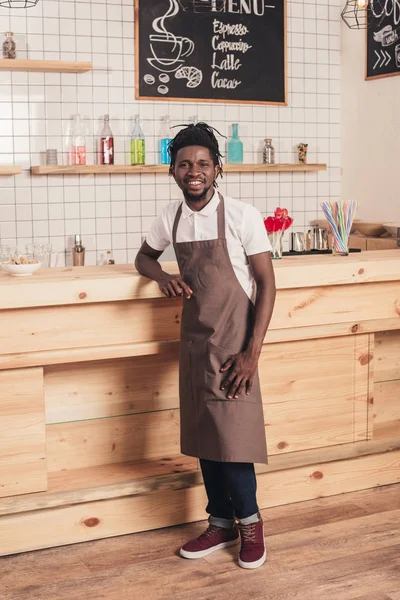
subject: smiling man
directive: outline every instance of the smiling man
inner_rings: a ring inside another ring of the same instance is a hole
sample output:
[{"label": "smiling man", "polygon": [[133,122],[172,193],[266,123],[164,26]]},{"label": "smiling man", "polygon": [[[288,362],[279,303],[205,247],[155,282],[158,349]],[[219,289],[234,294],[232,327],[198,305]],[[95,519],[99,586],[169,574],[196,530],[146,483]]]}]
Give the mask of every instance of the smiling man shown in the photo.
[{"label": "smiling man", "polygon": [[[268,239],[260,213],[251,205],[221,195],[217,190],[216,178],[222,173],[221,154],[212,128],[203,122],[182,129],[170,143],[171,164],[170,172],[183,193],[184,200],[169,204],[155,221],[136,259],[136,269],[143,275],[156,281],[166,297],[183,297],[180,355],[180,376],[181,448],[183,454],[199,458],[208,500],[209,526],[203,534],[183,546],[180,551],[183,557],[193,559],[203,557],[216,550],[241,542],[239,565],[252,570],[262,565],[266,558],[263,525],[256,499],[256,481],[254,462],[267,463],[267,454],[262,402],[257,367],[262,345],[272,313],[275,299],[275,284]],[[167,274],[158,261],[166,247],[172,243],[174,247],[181,275]]]}]

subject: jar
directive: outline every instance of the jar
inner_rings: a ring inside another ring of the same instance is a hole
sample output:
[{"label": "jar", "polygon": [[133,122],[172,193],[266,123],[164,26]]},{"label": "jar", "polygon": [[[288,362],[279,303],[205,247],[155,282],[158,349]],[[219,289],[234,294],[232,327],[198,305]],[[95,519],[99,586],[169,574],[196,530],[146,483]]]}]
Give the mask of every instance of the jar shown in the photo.
[{"label": "jar", "polygon": [[13,32],[8,32],[5,34],[6,38],[3,43],[3,58],[6,59],[15,59],[16,57],[16,45],[13,36]]},{"label": "jar", "polygon": [[266,164],[275,164],[275,151],[272,145],[272,139],[267,137],[264,141],[263,156],[263,163]]}]

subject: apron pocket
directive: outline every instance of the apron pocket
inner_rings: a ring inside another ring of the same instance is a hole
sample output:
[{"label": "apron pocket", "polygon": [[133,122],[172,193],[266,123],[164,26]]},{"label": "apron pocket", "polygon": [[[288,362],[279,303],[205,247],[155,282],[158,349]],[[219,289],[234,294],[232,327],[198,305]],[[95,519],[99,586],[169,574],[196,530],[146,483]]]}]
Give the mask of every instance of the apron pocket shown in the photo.
[{"label": "apron pocket", "polygon": [[254,392],[259,389],[258,382],[258,378],[256,373],[252,394],[246,396],[245,389],[237,399],[233,398],[227,399],[228,389],[221,390],[222,383],[228,375],[229,371],[221,373],[220,370],[222,366],[230,357],[234,356],[238,352],[231,352],[216,345],[208,341],[207,349],[205,387],[205,401],[212,401],[241,402],[256,402],[257,398]]}]

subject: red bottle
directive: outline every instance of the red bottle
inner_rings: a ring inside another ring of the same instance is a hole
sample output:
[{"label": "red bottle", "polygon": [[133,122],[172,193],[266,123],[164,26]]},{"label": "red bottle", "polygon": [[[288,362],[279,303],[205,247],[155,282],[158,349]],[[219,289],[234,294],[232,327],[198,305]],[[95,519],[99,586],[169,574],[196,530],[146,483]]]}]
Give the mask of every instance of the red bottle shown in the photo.
[{"label": "red bottle", "polygon": [[100,135],[100,165],[114,165],[114,140],[112,132],[109,123],[109,115],[104,115],[104,123],[102,131]]}]

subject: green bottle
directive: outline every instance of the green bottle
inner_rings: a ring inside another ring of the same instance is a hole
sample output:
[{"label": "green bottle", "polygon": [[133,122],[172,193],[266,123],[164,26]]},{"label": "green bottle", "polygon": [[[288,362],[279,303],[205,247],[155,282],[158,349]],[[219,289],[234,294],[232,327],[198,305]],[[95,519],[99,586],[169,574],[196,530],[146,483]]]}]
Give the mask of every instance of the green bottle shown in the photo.
[{"label": "green bottle", "polygon": [[243,144],[239,137],[238,130],[238,124],[233,122],[232,127],[232,138],[228,142],[228,163],[233,164],[239,164],[243,163]]},{"label": "green bottle", "polygon": [[145,141],[143,132],[140,125],[139,115],[136,115],[135,118],[134,126],[131,137],[131,164],[136,165],[145,164]]}]

